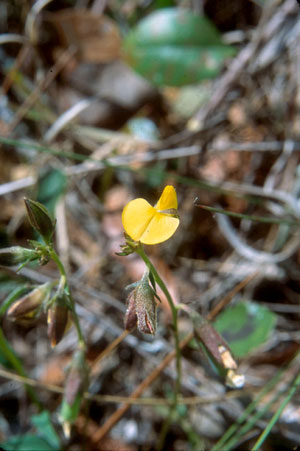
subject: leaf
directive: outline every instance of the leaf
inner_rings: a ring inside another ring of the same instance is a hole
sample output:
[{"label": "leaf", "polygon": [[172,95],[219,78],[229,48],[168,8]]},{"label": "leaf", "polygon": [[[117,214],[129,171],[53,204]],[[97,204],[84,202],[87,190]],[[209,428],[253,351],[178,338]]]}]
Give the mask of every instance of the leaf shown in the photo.
[{"label": "leaf", "polygon": [[25,434],[9,438],[8,440],[1,444],[2,449],[6,451],[54,451],[53,446],[44,439],[38,436],[31,434]]},{"label": "leaf", "polygon": [[50,212],[53,218],[55,206],[58,201],[60,197],[64,192],[66,188],[67,182],[67,177],[65,173],[60,170],[52,168],[48,168],[44,173],[39,176],[37,187],[37,201],[44,205]]},{"label": "leaf", "polygon": [[151,14],[140,22],[129,34],[123,43],[124,57],[128,64],[132,66],[135,71],[149,80],[158,85],[180,86],[195,83],[205,79],[213,78],[219,73],[225,58],[234,54],[236,49],[222,43],[221,35],[211,22],[204,16],[198,16],[187,10],[176,8],[164,8]]},{"label": "leaf", "polygon": [[9,438],[5,443],[1,443],[1,447],[6,451],[59,451],[61,447],[59,438],[54,429],[51,423],[50,415],[48,411],[45,410],[39,414],[31,416],[31,421],[38,431],[38,435],[29,433]]},{"label": "leaf", "polygon": [[36,427],[41,436],[51,445],[53,450],[59,450],[60,448],[60,441],[58,435],[57,435],[55,430],[52,425],[50,416],[49,411],[45,410],[39,414],[35,415],[32,416],[31,420],[32,424]]},{"label": "leaf", "polygon": [[267,308],[256,303],[248,301],[243,301],[234,306],[227,309],[220,315],[214,323],[214,325],[217,330],[229,344],[233,353],[237,357],[242,357],[258,347],[266,341],[274,329],[276,321],[276,315]]}]

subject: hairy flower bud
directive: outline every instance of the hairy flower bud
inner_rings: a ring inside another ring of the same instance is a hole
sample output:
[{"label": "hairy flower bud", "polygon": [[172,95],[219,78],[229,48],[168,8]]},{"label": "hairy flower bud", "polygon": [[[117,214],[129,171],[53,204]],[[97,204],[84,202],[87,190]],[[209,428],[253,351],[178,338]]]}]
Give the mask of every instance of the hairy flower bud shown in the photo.
[{"label": "hairy flower bud", "polygon": [[50,242],[55,229],[55,222],[51,218],[49,213],[45,206],[38,202],[27,198],[24,199],[26,208],[29,221],[32,227],[41,234],[47,244]]},{"label": "hairy flower bud", "polygon": [[44,284],[39,286],[28,293],[18,300],[8,309],[7,313],[7,317],[12,320],[17,320],[25,317],[29,315],[34,315],[38,311],[41,306],[43,302],[47,302],[51,290],[51,286],[48,282]]},{"label": "hairy flower bud", "polygon": [[154,292],[149,283],[149,273],[147,270],[140,281],[131,293],[129,294],[127,302],[127,309],[125,317],[125,328],[128,330],[132,330],[136,325],[141,332],[154,335],[156,330],[157,310]]},{"label": "hairy flower bud", "polygon": [[149,283],[149,277],[148,272],[141,280],[140,284],[138,285],[135,297],[136,308],[137,322],[138,328],[141,332],[154,335],[156,331],[157,311],[156,303],[155,299],[154,292]]},{"label": "hairy flower bud", "polygon": [[12,266],[25,263],[39,258],[39,254],[35,250],[24,248],[20,246],[12,246],[14,247],[4,248],[0,249],[0,265],[5,266]]}]

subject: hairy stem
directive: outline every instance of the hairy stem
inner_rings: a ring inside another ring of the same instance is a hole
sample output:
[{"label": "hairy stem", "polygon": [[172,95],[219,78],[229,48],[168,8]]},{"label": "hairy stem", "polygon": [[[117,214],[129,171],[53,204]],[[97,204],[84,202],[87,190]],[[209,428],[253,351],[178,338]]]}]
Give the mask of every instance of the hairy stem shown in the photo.
[{"label": "hairy stem", "polygon": [[156,270],[156,269],[146,254],[141,245],[136,250],[136,252],[143,260],[153,275],[157,284],[158,284],[161,289],[166,297],[171,309],[172,315],[172,322],[174,338],[175,342],[176,358],[176,371],[177,373],[174,394],[175,392],[174,402],[176,406],[177,402],[177,399],[181,389],[181,354],[179,342],[178,325],[178,311],[176,306],[168,290],[168,289]]}]

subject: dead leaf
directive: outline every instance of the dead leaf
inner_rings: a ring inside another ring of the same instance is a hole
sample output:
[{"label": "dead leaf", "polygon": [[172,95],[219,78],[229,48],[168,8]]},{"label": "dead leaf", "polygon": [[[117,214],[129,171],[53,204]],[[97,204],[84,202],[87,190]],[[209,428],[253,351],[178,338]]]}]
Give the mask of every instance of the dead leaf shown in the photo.
[{"label": "dead leaf", "polygon": [[118,27],[111,19],[102,15],[98,15],[86,9],[76,9],[72,8],[63,10],[45,15],[45,21],[49,22],[55,27],[63,47],[76,46],[78,52],[77,57],[81,62],[100,63],[108,63],[118,58],[120,50],[121,39]]}]

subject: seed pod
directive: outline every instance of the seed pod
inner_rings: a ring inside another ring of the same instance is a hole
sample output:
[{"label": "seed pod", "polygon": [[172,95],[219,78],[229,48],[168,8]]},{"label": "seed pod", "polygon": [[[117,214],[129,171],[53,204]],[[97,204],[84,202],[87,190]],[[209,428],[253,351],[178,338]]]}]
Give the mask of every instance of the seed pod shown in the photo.
[{"label": "seed pod", "polygon": [[24,198],[26,208],[29,221],[32,227],[41,234],[47,244],[50,242],[55,229],[55,223],[52,219],[48,211],[45,206],[38,202],[27,198]]},{"label": "seed pod", "polygon": [[245,380],[244,376],[237,373],[236,371],[238,367],[236,362],[227,343],[225,341],[212,325],[195,312],[191,316],[192,320],[193,320],[195,337],[204,347],[207,352],[213,360],[222,375],[226,377],[225,383],[232,388],[242,388]]},{"label": "seed pod", "polygon": [[35,250],[24,248],[20,246],[14,246],[12,247],[0,249],[0,265],[7,266],[12,266],[20,264],[34,260],[39,258],[39,254]]},{"label": "seed pod", "polygon": [[48,310],[47,316],[48,332],[48,336],[50,340],[51,347],[55,347],[59,343],[63,337],[66,330],[69,315],[69,311],[68,307],[64,301],[64,298],[59,298]]},{"label": "seed pod", "polygon": [[47,302],[51,290],[51,286],[48,282],[39,286],[28,293],[18,300],[8,309],[7,313],[7,317],[12,320],[17,320],[25,317],[29,315],[33,315],[37,313],[43,302]]},{"label": "seed pod", "polygon": [[236,369],[237,365],[233,358],[230,350],[227,344],[221,336],[208,321],[202,320],[195,323],[194,324],[195,337],[203,344],[205,348],[218,365],[219,364],[222,367],[227,370],[232,369]]}]

